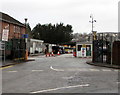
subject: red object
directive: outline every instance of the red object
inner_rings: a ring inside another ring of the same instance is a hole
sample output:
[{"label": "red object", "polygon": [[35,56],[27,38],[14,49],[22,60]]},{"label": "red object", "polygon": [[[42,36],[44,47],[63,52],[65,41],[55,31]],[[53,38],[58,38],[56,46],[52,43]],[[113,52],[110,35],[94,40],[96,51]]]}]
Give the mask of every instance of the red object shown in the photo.
[{"label": "red object", "polygon": [[60,52],[58,51],[57,55],[60,55]]},{"label": "red object", "polygon": [[76,56],[76,52],[73,52],[73,56],[77,57]]},{"label": "red object", "polygon": [[52,56],[54,56],[53,50],[52,52]]}]

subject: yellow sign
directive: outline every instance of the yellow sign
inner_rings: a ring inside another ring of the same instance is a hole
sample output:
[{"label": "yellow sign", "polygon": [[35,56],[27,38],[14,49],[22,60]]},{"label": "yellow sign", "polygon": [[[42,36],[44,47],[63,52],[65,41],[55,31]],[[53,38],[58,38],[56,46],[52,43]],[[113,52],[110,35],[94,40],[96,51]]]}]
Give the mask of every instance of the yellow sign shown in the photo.
[{"label": "yellow sign", "polygon": [[84,44],[81,46],[86,48],[86,45]]},{"label": "yellow sign", "polygon": [[64,47],[69,47],[66,45],[64,45]]}]

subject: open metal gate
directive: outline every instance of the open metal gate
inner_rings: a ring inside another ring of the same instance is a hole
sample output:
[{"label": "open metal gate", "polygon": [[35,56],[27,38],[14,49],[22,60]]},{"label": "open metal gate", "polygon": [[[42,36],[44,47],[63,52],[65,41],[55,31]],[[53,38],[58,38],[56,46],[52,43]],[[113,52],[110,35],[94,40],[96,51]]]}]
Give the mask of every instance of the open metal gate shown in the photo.
[{"label": "open metal gate", "polygon": [[99,40],[94,40],[93,43],[93,62],[98,63],[96,62],[101,63],[111,63],[111,43],[109,41]]},{"label": "open metal gate", "polygon": [[26,39],[12,39],[12,51],[13,59],[16,60],[24,60],[25,56],[26,45],[25,40]]},{"label": "open metal gate", "polygon": [[98,37],[94,40],[93,41],[93,62],[96,63],[106,63],[110,64],[111,62],[111,54],[112,40],[112,36],[108,36],[109,34],[100,33],[96,36]]},{"label": "open metal gate", "polygon": [[[24,60],[25,56],[26,46],[25,39],[12,39],[4,43],[5,45],[5,59],[8,60],[6,59],[15,60]],[[3,54],[4,50],[2,50],[2,53],[3,57],[1,58],[4,58],[4,52]]]}]

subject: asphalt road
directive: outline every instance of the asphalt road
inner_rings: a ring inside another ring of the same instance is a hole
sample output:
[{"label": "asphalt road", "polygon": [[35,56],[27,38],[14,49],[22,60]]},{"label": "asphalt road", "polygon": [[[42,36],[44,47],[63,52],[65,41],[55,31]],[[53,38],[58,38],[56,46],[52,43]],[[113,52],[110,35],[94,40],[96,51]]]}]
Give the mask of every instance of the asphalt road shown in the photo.
[{"label": "asphalt road", "polygon": [[119,85],[118,78],[118,70],[116,69],[101,67],[94,66],[86,64],[86,60],[87,61],[92,59],[80,58],[75,58],[70,54],[66,54],[62,55],[54,57],[48,57],[42,56],[30,57],[36,60],[34,61],[30,61],[28,62],[15,65],[5,68],[2,69],[2,93],[48,93],[118,93],[118,83]]}]

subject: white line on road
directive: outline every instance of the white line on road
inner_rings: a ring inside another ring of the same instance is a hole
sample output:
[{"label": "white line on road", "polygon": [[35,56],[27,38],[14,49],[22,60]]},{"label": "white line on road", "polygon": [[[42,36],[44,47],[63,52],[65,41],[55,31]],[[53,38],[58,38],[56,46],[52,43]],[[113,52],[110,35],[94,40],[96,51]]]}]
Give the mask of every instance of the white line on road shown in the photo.
[{"label": "white line on road", "polygon": [[40,72],[44,70],[42,70],[32,70],[32,72]]},{"label": "white line on road", "polygon": [[19,72],[17,71],[7,71],[10,72]]},{"label": "white line on road", "polygon": [[[104,72],[111,71],[120,71],[118,70],[105,69],[95,69],[83,68],[70,68],[66,69],[67,72],[68,71],[106,71]],[[61,69],[56,69],[51,66],[50,65],[50,69],[54,70],[55,71],[65,71],[65,70]]]},{"label": "white line on road", "polygon": [[53,91],[58,90],[71,88],[82,87],[88,87],[89,85],[90,84],[85,84],[83,85],[78,85],[72,86],[62,87],[50,89],[38,91],[32,92],[29,92],[33,94],[36,93],[40,93]]},{"label": "white line on road", "polygon": [[102,71],[112,71],[109,69],[102,69]]},{"label": "white line on road", "polygon": [[120,70],[113,70],[117,72]]},{"label": "white line on road", "polygon": [[69,77],[61,77],[64,79],[71,79],[75,77],[71,76]]},{"label": "white line on road", "polygon": [[118,84],[120,84],[120,82],[115,82]]},{"label": "white line on road", "polygon": [[101,71],[98,69],[90,69],[90,71]]},{"label": "white line on road", "polygon": [[88,69],[84,69],[74,68],[70,68],[66,70],[71,71],[90,71]]},{"label": "white line on road", "polygon": [[59,69],[54,69],[51,65],[50,68],[51,69],[55,71],[63,71],[65,70]]}]

